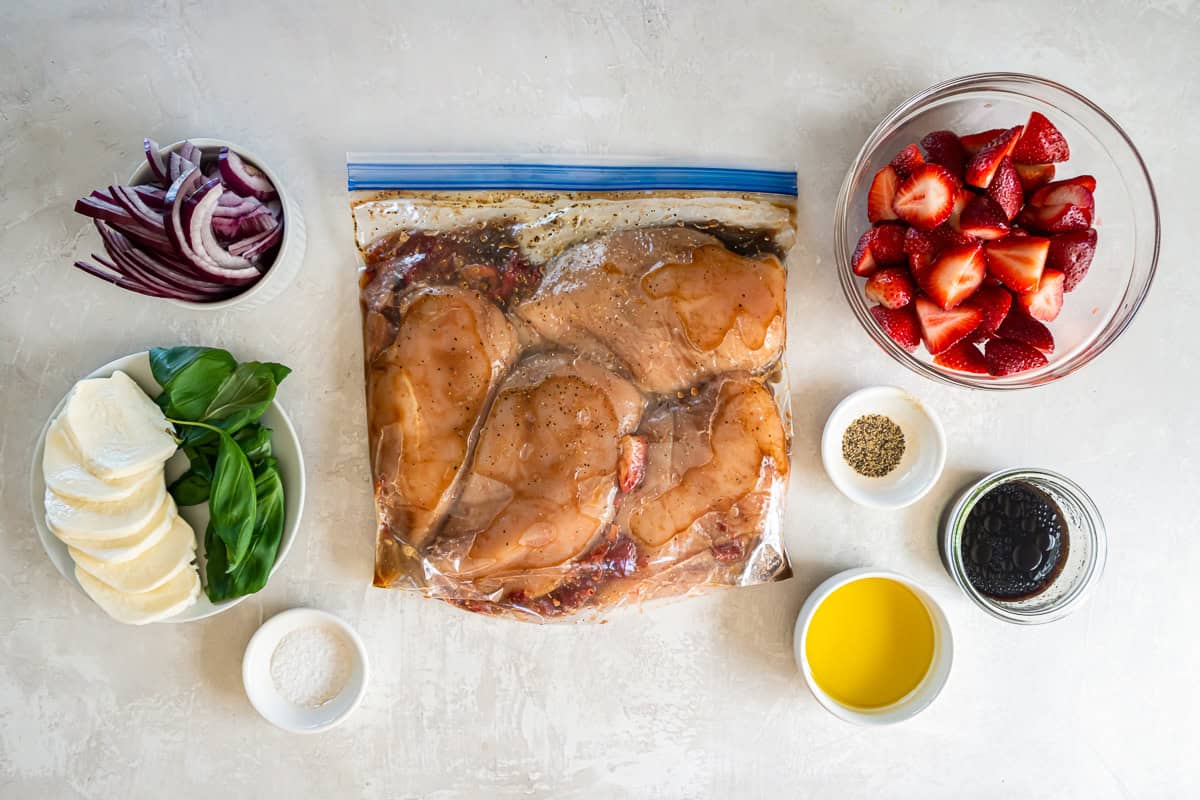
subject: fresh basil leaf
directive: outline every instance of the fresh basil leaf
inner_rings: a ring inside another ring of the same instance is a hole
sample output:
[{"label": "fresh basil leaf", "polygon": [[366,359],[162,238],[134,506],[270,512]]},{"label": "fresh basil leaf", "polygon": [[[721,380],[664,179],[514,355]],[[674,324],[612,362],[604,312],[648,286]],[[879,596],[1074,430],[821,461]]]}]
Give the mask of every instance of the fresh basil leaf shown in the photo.
[{"label": "fresh basil leaf", "polygon": [[173,418],[188,420],[205,420],[204,414],[218,393],[220,388],[236,370],[236,363],[226,350],[208,350],[200,354],[185,367],[176,372],[164,389],[169,398],[169,405],[166,411],[167,415]]},{"label": "fresh basil leaf", "polygon": [[292,372],[291,368],[284,365],[272,362],[262,362],[264,366],[270,370],[277,386]]},{"label": "fresh basil leaf", "polygon": [[277,386],[273,369],[268,365],[257,362],[245,362],[238,365],[222,383],[200,418],[231,433],[259,418],[274,398]]},{"label": "fresh basil leaf", "polygon": [[254,486],[254,476],[247,458],[230,435],[221,431],[212,480],[209,506],[214,535],[224,544],[228,568],[236,567],[248,551],[253,533],[256,504]]},{"label": "fresh basil leaf", "polygon": [[224,548],[211,530],[206,531],[206,548],[210,554],[206,569],[206,591],[211,601],[216,602],[257,592],[265,586],[277,557],[285,519],[284,495],[281,478],[272,462],[256,473],[255,481],[256,511],[253,538],[249,551],[243,560],[231,569],[228,564]]},{"label": "fresh basil leaf", "polygon": [[217,448],[214,440],[214,445],[195,448],[186,446],[181,449],[189,462],[189,470],[195,472],[208,480],[212,479],[213,466],[217,453]]},{"label": "fresh basil leaf", "polygon": [[257,468],[262,461],[272,455],[271,438],[271,430],[255,422],[237,431],[234,438],[245,454],[253,467]]},{"label": "fresh basil leaf", "polygon": [[210,496],[211,484],[210,479],[199,474],[190,468],[167,488],[179,506],[192,506],[207,502]]},{"label": "fresh basil leaf", "polygon": [[152,373],[156,381],[166,390],[178,374],[193,363],[197,359],[208,353],[215,353],[224,357],[231,365],[235,363],[231,355],[227,351],[206,347],[181,346],[170,348],[154,348],[150,350],[149,356]]}]

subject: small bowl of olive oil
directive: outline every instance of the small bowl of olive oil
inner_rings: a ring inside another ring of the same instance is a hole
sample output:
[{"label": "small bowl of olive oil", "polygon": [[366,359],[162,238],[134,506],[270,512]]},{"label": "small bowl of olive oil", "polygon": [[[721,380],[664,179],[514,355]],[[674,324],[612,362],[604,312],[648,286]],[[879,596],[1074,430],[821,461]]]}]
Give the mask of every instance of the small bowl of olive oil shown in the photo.
[{"label": "small bowl of olive oil", "polygon": [[953,659],[953,641],[947,617],[932,596],[913,580],[889,571],[860,568],[837,573],[817,587],[802,607],[796,625],[794,643],[796,661],[810,690],[821,705],[842,720],[865,725],[893,724],[912,717],[932,703],[947,682]]}]

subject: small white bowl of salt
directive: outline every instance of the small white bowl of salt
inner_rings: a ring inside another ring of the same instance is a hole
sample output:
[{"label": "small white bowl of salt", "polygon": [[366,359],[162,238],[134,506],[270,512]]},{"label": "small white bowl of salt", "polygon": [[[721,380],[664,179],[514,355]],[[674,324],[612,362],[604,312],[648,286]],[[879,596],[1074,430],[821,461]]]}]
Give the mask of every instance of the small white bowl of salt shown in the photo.
[{"label": "small white bowl of salt", "polygon": [[243,681],[248,698],[260,715],[281,729],[297,733],[317,733],[330,729],[346,718],[361,702],[368,680],[368,660],[363,641],[350,626],[334,615],[314,609],[296,608],[277,614],[262,625],[250,639],[243,658]]}]

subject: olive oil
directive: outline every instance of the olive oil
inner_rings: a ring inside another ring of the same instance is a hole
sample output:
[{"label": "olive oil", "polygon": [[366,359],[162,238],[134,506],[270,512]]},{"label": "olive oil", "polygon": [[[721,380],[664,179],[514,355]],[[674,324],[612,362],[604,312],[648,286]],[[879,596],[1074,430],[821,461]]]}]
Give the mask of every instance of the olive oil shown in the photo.
[{"label": "olive oil", "polygon": [[887,578],[861,578],[836,589],[816,609],[809,625],[805,643],[805,654],[815,682],[826,694],[842,705],[859,709],[876,709],[890,705],[902,699],[920,685],[932,664],[935,647],[934,626],[928,610],[919,597],[905,585]]}]

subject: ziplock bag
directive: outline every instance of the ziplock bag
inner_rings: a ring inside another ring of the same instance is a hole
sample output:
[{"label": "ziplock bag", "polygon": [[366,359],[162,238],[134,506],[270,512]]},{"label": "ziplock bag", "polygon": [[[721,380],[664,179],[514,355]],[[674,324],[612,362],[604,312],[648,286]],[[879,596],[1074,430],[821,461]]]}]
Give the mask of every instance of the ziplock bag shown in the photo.
[{"label": "ziplock bag", "polygon": [[363,325],[368,434],[377,514],[375,585],[411,588],[472,611],[532,620],[595,619],[612,608],[724,586],[755,584],[791,575],[780,540],[791,436],[784,354],[786,339],[786,256],[795,239],[795,172],[679,165],[654,162],[580,164],[348,154],[347,172],[356,240],[363,261],[358,274]]}]

